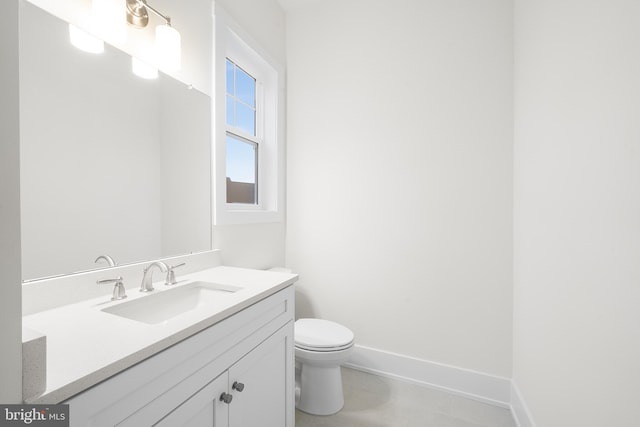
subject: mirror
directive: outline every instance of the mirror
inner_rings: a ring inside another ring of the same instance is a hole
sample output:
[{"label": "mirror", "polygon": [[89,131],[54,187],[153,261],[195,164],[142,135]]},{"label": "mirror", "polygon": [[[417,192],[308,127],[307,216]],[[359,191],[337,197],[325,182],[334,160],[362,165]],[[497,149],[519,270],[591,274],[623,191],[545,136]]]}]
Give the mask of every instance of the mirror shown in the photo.
[{"label": "mirror", "polygon": [[108,45],[102,54],[92,54],[81,51],[69,43],[69,24],[24,1],[20,17],[21,189],[21,217],[23,280],[107,267],[106,263],[94,262],[99,255],[110,255],[118,265],[211,249],[211,147],[211,106],[210,97],[161,73],[157,79],[145,80],[131,73],[131,56]]}]

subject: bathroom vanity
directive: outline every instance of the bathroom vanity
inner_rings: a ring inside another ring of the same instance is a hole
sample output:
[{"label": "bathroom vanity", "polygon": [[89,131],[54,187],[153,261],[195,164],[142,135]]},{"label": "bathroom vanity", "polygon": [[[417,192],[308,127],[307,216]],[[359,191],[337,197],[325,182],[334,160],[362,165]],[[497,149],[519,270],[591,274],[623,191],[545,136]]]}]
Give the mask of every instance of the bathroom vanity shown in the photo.
[{"label": "bathroom vanity", "polygon": [[[177,426],[237,426],[294,427],[294,293],[292,285],[298,277],[292,274],[218,266],[182,275],[175,286],[163,286],[164,275],[156,274],[153,292],[142,293],[135,287],[127,287],[128,298],[111,302],[110,294],[37,312],[24,317],[24,326],[47,336],[47,384],[44,393],[25,399],[30,403],[69,403],[71,426]],[[105,271],[90,273],[105,276]]]},{"label": "bathroom vanity", "polygon": [[247,308],[69,400],[72,425],[167,426],[293,426],[293,322],[293,290],[289,287]]}]

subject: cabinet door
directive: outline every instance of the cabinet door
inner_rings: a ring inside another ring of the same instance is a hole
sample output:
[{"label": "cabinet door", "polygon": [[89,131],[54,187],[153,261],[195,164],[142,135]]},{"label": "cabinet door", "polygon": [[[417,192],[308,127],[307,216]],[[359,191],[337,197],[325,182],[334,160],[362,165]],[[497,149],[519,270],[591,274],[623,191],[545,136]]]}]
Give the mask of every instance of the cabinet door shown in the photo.
[{"label": "cabinet door", "polygon": [[233,401],[229,406],[229,427],[294,427],[294,358],[293,335],[293,322],[289,322],[241,359],[229,369],[229,391],[233,396]]},{"label": "cabinet door", "polygon": [[162,427],[207,427],[211,426],[220,427],[227,427],[228,423],[228,413],[229,405],[220,400],[220,396],[227,391],[228,383],[228,377],[227,372],[225,372],[193,395],[186,401],[153,426]]}]

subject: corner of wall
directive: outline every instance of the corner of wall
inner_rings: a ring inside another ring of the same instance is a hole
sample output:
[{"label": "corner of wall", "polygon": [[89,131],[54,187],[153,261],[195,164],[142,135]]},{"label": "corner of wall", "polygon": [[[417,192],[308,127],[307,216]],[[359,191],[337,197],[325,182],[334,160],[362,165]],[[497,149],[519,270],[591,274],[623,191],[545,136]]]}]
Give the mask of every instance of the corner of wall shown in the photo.
[{"label": "corner of wall", "polygon": [[518,388],[514,379],[511,379],[511,400],[510,407],[512,415],[518,427],[536,427],[536,425],[529,409],[523,397]]}]

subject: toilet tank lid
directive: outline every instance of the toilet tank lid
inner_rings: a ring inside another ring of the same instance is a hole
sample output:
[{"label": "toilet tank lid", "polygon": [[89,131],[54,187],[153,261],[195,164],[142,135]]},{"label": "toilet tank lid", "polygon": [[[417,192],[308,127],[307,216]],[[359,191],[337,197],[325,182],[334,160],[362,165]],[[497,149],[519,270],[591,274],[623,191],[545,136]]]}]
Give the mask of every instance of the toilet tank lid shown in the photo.
[{"label": "toilet tank lid", "polygon": [[295,323],[295,343],[306,347],[317,348],[330,348],[344,346],[352,343],[354,339],[354,335],[352,331],[344,326],[331,321],[320,319],[304,319],[298,319]]}]

